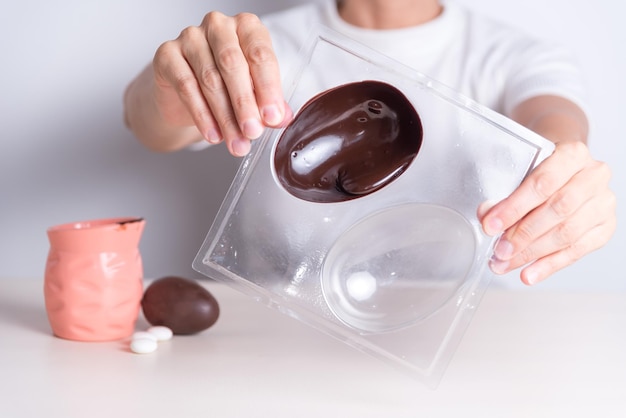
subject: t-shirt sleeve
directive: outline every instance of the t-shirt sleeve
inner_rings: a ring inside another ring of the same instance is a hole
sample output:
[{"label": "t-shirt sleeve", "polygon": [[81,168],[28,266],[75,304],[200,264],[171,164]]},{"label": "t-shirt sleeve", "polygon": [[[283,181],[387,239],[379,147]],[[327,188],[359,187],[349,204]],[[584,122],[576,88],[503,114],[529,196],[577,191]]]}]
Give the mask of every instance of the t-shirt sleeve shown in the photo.
[{"label": "t-shirt sleeve", "polygon": [[562,46],[551,43],[533,40],[527,40],[512,50],[510,65],[504,86],[503,101],[505,114],[509,114],[520,103],[530,98],[542,95],[556,95],[570,100],[587,112],[586,86],[581,71],[572,53]]}]

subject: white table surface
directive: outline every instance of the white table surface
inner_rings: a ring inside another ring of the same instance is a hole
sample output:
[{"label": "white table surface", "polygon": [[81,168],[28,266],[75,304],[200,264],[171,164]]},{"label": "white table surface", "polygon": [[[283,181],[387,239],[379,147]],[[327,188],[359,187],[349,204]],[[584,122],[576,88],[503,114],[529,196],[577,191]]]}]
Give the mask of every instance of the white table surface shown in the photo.
[{"label": "white table surface", "polygon": [[[278,312],[261,305],[223,284],[206,283],[221,305],[221,317],[215,326],[195,336],[176,336],[152,354],[139,355],[128,352],[128,342],[88,343],[67,341],[52,336],[44,309],[42,280],[0,279],[0,418],[38,417],[173,417],[180,418],[207,417],[545,417],[626,417],[626,294],[580,293],[559,293],[554,291],[489,289],[437,389],[432,390],[388,366]],[[138,331],[148,326],[140,317]]]}]

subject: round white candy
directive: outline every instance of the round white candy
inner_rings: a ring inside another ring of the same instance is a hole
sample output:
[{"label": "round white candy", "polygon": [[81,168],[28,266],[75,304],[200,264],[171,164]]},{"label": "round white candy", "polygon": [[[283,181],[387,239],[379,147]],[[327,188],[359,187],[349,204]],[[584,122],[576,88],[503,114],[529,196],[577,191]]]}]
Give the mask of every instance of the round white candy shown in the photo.
[{"label": "round white candy", "polygon": [[173,333],[171,329],[165,326],[153,326],[148,329],[148,332],[156,337],[157,341],[164,341],[169,340],[173,337]]},{"label": "round white candy", "polygon": [[153,339],[140,337],[135,339],[131,340],[130,347],[131,351],[138,354],[147,354],[156,351],[157,347],[157,341]]},{"label": "round white candy", "polygon": [[144,331],[138,331],[133,334],[131,339],[134,340],[134,339],[145,338],[151,339],[155,341],[158,341],[157,336],[152,333]]}]

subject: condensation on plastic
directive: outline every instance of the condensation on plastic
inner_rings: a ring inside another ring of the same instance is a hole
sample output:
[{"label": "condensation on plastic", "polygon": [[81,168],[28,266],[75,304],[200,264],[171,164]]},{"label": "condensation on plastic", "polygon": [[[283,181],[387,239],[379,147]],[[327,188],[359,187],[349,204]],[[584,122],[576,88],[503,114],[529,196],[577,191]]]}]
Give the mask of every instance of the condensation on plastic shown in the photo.
[{"label": "condensation on plastic", "polygon": [[[229,284],[262,302],[407,372],[434,388],[439,382],[492,276],[487,266],[496,238],[484,235],[476,215],[480,203],[500,200],[510,194],[533,168],[553,151],[553,144],[508,119],[468,99],[420,73],[325,28],[318,28],[302,52],[301,64],[287,84],[291,108],[296,112],[311,98],[324,91],[346,83],[365,80],[379,80],[402,90],[421,117],[424,132],[422,148],[410,167],[394,181],[373,194],[345,202],[318,203],[301,200],[285,191],[277,180],[273,169],[273,152],[282,130],[269,130],[255,144],[251,153],[246,157],[193,264],[198,272]],[[330,62],[335,71],[327,71]]]}]

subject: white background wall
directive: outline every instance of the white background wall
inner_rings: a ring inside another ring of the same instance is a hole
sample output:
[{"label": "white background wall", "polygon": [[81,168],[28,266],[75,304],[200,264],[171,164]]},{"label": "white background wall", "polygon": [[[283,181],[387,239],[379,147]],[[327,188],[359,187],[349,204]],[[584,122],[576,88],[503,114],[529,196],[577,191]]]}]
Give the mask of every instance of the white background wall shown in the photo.
[{"label": "white background wall", "polygon": [[[54,224],[110,216],[144,216],[148,222],[141,246],[147,278],[173,274],[201,278],[190,267],[240,161],[230,157],[222,146],[206,152],[183,152],[165,155],[150,152],[141,147],[123,127],[121,97],[126,84],[151,58],[159,43],[177,36],[183,27],[199,23],[205,12],[215,9],[230,13],[245,11],[261,13],[304,2],[295,0],[256,1],[252,0],[111,0],[107,1],[63,0],[23,0],[4,7],[0,19],[0,278],[41,278],[48,249],[46,228]],[[563,42],[577,54],[589,83],[593,123],[591,147],[596,158],[609,162],[614,172],[613,188],[618,192],[620,219],[626,214],[621,193],[626,187],[624,106],[626,63],[624,44],[626,33],[623,23],[625,5],[611,0],[528,0],[522,1],[456,0],[536,34]],[[626,290],[626,274],[622,271],[626,244],[626,233],[622,225],[610,244],[542,284],[543,288]],[[517,284],[516,274],[502,279]]]}]

